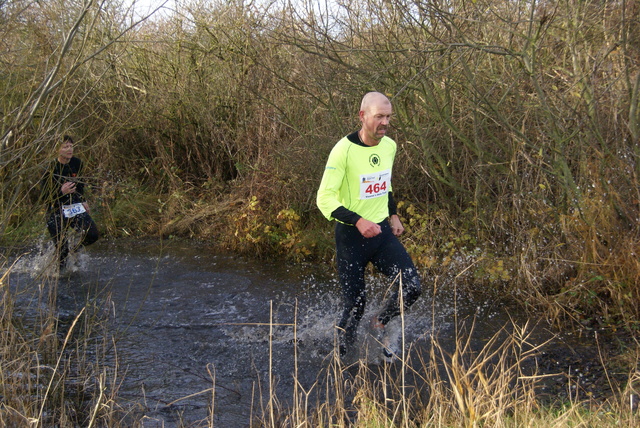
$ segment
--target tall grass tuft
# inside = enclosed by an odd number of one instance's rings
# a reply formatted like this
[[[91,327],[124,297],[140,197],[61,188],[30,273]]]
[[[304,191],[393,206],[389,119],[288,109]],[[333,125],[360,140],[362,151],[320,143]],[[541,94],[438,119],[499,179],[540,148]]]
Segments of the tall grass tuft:
[[[122,378],[117,361],[116,343],[112,334],[108,330],[104,311],[89,298],[82,307],[71,313],[61,311],[57,304],[58,280],[54,278],[38,278],[35,282],[24,288],[13,287],[11,281],[11,267],[3,273],[0,286],[2,297],[0,304],[0,344],[2,355],[0,366],[0,426],[66,427],[81,426],[89,427],[104,426],[116,427],[129,426],[128,411],[116,400]]]
[[[637,413],[639,377],[637,369],[630,372],[628,385],[606,400],[597,402],[579,394],[570,380],[566,384],[568,399],[542,400],[537,392],[546,377],[556,376],[560,373],[541,373],[536,370],[536,358],[547,342],[537,343],[527,323],[520,325],[513,321],[503,326],[488,341],[474,336],[475,321],[458,322],[454,341],[442,341],[431,331],[422,346],[403,343],[404,351],[391,363],[380,363],[375,356],[363,351],[357,360],[347,363],[339,357],[337,349],[329,355],[314,384],[304,389],[297,380],[298,371],[296,362],[291,374],[294,378],[292,397],[288,406],[274,396],[274,388],[268,387],[268,396],[250,422],[251,427],[288,428],[345,427],[398,428],[457,427],[549,427],[594,426],[603,427],[636,426],[640,419]],[[296,360],[300,357],[294,340]],[[633,367],[639,362],[636,354]],[[295,322],[290,328],[297,329]]]

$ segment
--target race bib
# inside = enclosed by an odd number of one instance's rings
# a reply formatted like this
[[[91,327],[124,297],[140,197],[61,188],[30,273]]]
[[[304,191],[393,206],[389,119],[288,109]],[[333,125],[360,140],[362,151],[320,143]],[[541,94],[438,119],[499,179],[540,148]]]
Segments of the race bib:
[[[64,217],[69,218],[75,217],[77,215],[86,212],[86,211],[83,204],[81,203],[77,203],[75,204],[67,205],[63,205],[62,208],[63,213]]]
[[[386,170],[371,174],[361,175],[360,180],[360,199],[362,200],[376,198],[384,195],[389,192],[391,175],[390,170]]]

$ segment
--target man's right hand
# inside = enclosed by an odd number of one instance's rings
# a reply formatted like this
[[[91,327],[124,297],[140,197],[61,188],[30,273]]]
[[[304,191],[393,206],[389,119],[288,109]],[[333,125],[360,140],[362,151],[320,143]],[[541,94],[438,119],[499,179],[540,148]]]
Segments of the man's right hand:
[[[363,218],[360,218],[355,225],[358,229],[361,234],[366,238],[371,238],[376,236],[381,233],[381,228],[378,224]]]
[[[76,183],[68,181],[62,185],[61,190],[62,194],[64,195],[68,194],[73,193],[76,191]]]

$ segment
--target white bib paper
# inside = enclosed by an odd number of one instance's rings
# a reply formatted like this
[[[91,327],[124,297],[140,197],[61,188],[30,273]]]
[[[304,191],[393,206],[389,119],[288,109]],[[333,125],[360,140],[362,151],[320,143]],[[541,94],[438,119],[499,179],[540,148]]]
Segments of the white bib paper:
[[[63,205],[62,208],[63,213],[64,217],[69,218],[75,217],[77,215],[86,212],[86,211],[83,204],[81,203],[77,203],[75,204],[67,205]]]
[[[360,199],[370,199],[382,196],[388,193],[390,185],[391,174],[389,169],[372,174],[364,174],[360,176]]]

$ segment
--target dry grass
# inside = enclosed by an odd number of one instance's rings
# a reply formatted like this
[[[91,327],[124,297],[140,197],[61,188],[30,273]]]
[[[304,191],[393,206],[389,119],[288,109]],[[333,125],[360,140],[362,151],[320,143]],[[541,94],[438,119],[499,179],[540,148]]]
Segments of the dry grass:
[[[536,388],[545,375],[523,372],[524,363],[533,358],[544,344],[533,344],[527,326],[519,326],[515,324],[504,327],[481,346],[472,344],[473,324],[465,333],[462,328],[458,333],[453,350],[447,351],[436,337],[431,337],[430,350],[425,353],[415,352],[410,345],[395,363],[381,365],[368,363],[366,356],[347,366],[334,354],[312,388],[322,392],[314,403],[309,402],[310,390],[303,391],[296,385],[291,409],[279,407],[275,416],[272,407],[256,426],[275,427],[390,427],[519,427],[636,426],[640,421],[636,411],[637,391],[630,387],[638,381],[638,372],[630,373],[629,386],[617,397],[595,404],[573,395],[569,401],[543,404],[537,399]],[[277,401],[275,397],[269,397],[270,402]]]
[[[107,355],[116,354],[116,347],[95,303],[90,301],[70,317],[59,314],[56,306],[57,280],[50,278],[40,278],[40,285],[28,290],[16,291],[11,288],[11,268],[4,273],[1,281],[0,346],[2,357],[0,365],[0,426],[31,427],[59,426],[64,427],[128,426],[126,411],[119,407],[116,400],[121,379],[118,364],[107,363]],[[26,308],[22,307],[17,311],[16,303],[17,293],[22,293],[20,298],[31,302]]]
[[[256,384],[248,420],[254,427],[353,427],[514,427],[637,426],[640,418],[636,413],[640,376],[636,370],[630,370],[628,383],[617,395],[596,403],[574,394],[565,402],[542,403],[535,392],[545,375],[523,367],[536,367],[532,363],[544,343],[535,343],[526,324],[509,323],[487,340],[477,341],[473,323],[458,322],[454,342],[440,341],[434,331],[427,334],[428,340],[418,348],[414,344],[402,343],[402,350],[392,364],[373,363],[377,359],[367,355],[347,365],[334,351],[328,356],[313,385],[304,387],[297,379],[301,356],[297,347],[297,324],[280,325],[271,322],[258,328],[269,328],[271,339],[275,327],[293,328],[295,364],[291,371],[294,381],[291,401],[283,402],[277,397],[270,363],[268,384]],[[124,375],[119,373],[116,348],[102,318],[94,315],[96,309],[90,301],[64,324],[55,317],[55,281],[44,281],[32,297],[44,303],[35,318],[16,313],[15,295],[10,289],[10,269],[2,278],[1,346],[3,357],[0,369],[1,391],[0,426],[43,426],[132,427],[143,426],[145,418],[122,406],[117,394]],[[176,401],[200,395],[207,398],[211,417],[190,427],[213,426],[216,412],[216,367],[207,366],[212,387]],[[639,354],[627,353],[621,366],[637,367]]]
[[[393,136],[400,143],[393,188],[407,201],[408,246],[422,269],[443,276],[464,274],[465,285],[512,297],[558,325],[575,322],[637,330],[640,308],[638,155],[640,82],[638,2],[587,2],[575,0],[553,4],[505,1],[423,2],[407,9],[405,1],[353,1],[351,10],[329,10],[322,19],[312,2],[299,5],[307,10],[251,4],[180,5],[184,20],[162,19],[131,29],[126,13],[91,2],[50,1],[45,9],[38,1],[2,2],[2,114],[0,130],[0,228],[2,239],[24,242],[38,227],[37,179],[54,154],[55,143],[63,132],[77,136],[80,154],[90,168],[98,222],[109,234],[179,234],[191,237],[213,237],[230,248],[255,255],[330,259],[328,225],[314,207],[314,196],[328,151],[337,140],[357,126],[356,105],[364,92],[374,89],[391,93],[395,109]],[[292,415],[274,396],[259,409],[266,425],[319,426],[341,423],[353,411],[342,403],[351,396],[361,421],[371,418],[370,426],[524,425],[538,426],[632,424],[637,373],[630,373],[629,390],[597,411],[584,412],[577,402],[559,411],[538,408],[530,390],[538,379],[520,375],[516,363],[527,356],[525,328],[515,326],[479,350],[470,348],[469,336],[459,336],[455,350],[446,351],[435,339],[429,355],[401,356],[402,376],[419,373],[431,394],[421,402],[394,385],[395,372],[378,384],[364,363],[345,385],[345,370],[354,370],[334,360],[322,386],[330,400],[311,403],[310,391],[296,390]],[[2,349],[0,422],[8,424],[124,424],[116,404],[118,371],[101,365],[86,350],[100,323],[88,308],[71,325],[61,325],[54,315],[55,284],[44,280],[34,299],[43,303],[37,315],[27,321],[15,311],[8,273],[2,280]],[[106,341],[100,348],[114,353],[113,344]],[[341,22],[341,29],[331,30],[330,22]]]

